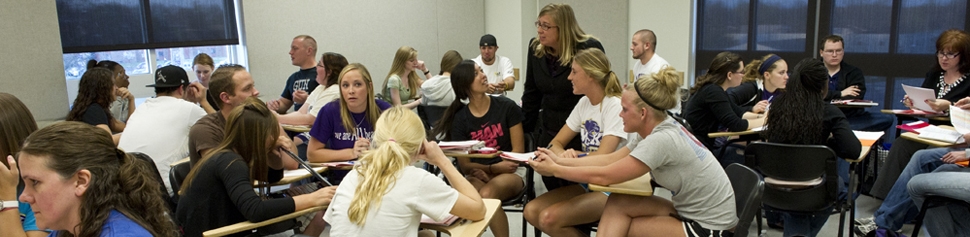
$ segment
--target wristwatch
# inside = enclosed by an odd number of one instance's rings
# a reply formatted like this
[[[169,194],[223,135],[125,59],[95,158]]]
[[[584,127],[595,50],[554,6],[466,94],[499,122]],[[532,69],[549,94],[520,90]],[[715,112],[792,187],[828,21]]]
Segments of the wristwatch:
[[[19,208],[19,202],[15,200],[11,200],[9,201],[0,201],[0,211],[3,211],[8,209],[12,209]]]

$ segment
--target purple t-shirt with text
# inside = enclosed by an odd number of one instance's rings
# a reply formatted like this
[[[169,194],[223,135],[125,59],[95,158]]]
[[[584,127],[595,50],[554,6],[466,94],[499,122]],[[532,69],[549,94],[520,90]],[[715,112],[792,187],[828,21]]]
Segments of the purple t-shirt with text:
[[[326,104],[320,111],[309,133],[313,138],[322,143],[326,144],[326,148],[335,150],[352,148],[358,137],[363,137],[368,139],[372,139],[374,129],[373,125],[370,121],[366,121],[365,113],[351,113],[354,124],[359,124],[355,130],[348,132],[343,125],[340,113],[340,101],[336,100]],[[376,100],[376,104],[382,112],[392,106],[390,104],[381,100]]]

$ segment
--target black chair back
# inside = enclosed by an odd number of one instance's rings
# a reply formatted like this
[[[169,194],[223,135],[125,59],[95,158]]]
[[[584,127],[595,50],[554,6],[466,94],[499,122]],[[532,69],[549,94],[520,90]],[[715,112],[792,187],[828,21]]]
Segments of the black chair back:
[[[735,229],[734,236],[748,236],[748,229],[753,219],[760,210],[764,188],[764,183],[761,176],[755,171],[750,168],[740,164],[735,163],[728,166],[725,171],[732,185],[735,196],[736,205],[739,221]]]
[[[170,183],[174,193],[172,199],[174,203],[178,204],[179,195],[177,191],[181,189],[181,185],[188,174],[191,170],[191,162],[184,162],[172,166],[169,175]]]
[[[444,114],[447,107],[439,106],[433,106],[419,105],[417,108],[419,117],[420,117],[425,127],[425,129],[430,131],[431,126],[433,126]]]
[[[814,180],[820,177],[824,180],[818,185],[803,187],[796,187],[776,185],[766,181],[762,203],[771,207],[793,212],[815,212],[824,210],[831,207],[836,203],[838,194],[838,177],[836,171],[836,158],[835,152],[823,145],[796,145],[765,142],[755,142],[747,146],[745,152],[747,166],[759,171],[766,178],[771,178],[782,181],[800,182]]]

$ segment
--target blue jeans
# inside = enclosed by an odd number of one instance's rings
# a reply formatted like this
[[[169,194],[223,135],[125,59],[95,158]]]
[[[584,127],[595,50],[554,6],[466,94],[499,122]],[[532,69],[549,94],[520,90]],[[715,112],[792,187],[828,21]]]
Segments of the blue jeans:
[[[966,168],[951,164],[947,164],[940,167],[929,174],[922,174],[914,176],[910,181],[908,185],[908,191],[914,202],[917,207],[921,207],[925,196],[929,194],[962,200],[966,200],[970,199],[970,186],[967,182],[970,178],[970,168]],[[970,211],[967,207],[959,205],[946,205],[948,206],[934,208],[927,211],[923,222],[931,236],[970,236]]]
[[[878,227],[893,231],[898,231],[907,222],[915,219],[918,213],[917,207],[911,199],[907,189],[907,185],[913,177],[920,174],[929,173],[944,164],[941,159],[946,153],[960,150],[948,148],[934,148],[917,151],[904,169],[879,208],[874,214],[875,218],[875,222]]]
[[[843,110],[852,130],[865,131],[885,131],[893,125],[895,117],[893,115],[880,113],[872,113],[863,109],[853,109],[851,110]]]

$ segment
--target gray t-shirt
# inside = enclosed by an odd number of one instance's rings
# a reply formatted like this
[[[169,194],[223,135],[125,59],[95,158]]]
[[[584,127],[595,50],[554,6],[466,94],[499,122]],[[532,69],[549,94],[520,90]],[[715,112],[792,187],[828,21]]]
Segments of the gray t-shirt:
[[[672,201],[675,208],[681,216],[699,223],[705,228],[712,230],[726,230],[736,226],[738,221],[733,189],[727,176],[711,152],[705,148],[703,144],[672,119],[669,117],[653,129],[652,133],[644,138],[634,134],[627,146],[631,150],[630,155],[636,158],[649,167],[654,181],[673,192]]]

